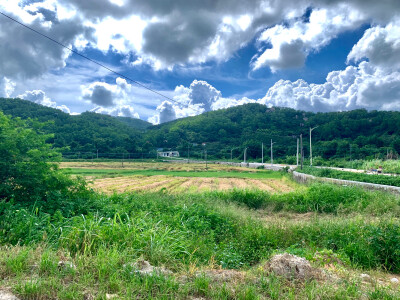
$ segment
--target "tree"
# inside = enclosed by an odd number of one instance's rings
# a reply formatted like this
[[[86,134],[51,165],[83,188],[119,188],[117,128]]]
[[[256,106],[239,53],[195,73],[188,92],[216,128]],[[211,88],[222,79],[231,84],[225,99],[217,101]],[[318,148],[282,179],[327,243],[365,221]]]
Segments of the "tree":
[[[70,199],[83,196],[82,192],[87,192],[84,181],[73,180],[60,171],[54,161],[60,158],[60,154],[51,147],[46,141],[51,135],[38,134],[37,130],[41,127],[40,123],[31,120],[25,121],[18,118],[13,119],[6,116],[0,111],[0,200],[11,201],[25,205],[31,205],[46,206],[55,210],[66,206],[67,205],[71,206]]]

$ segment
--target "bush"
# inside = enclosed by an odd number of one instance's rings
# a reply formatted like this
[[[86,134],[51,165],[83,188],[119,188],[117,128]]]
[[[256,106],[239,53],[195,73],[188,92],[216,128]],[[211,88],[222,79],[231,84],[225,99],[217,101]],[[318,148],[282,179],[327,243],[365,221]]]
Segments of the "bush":
[[[40,124],[31,120],[23,121],[17,118],[13,119],[9,118],[0,112],[0,201],[11,201],[22,206],[27,207],[37,206],[45,208],[53,212],[58,209],[65,211],[74,211],[80,208],[87,200],[91,192],[87,189],[86,184],[83,180],[75,180],[62,173],[58,168],[57,164],[50,161],[55,161],[60,158],[60,154],[45,141],[52,136],[38,133],[41,126]]]

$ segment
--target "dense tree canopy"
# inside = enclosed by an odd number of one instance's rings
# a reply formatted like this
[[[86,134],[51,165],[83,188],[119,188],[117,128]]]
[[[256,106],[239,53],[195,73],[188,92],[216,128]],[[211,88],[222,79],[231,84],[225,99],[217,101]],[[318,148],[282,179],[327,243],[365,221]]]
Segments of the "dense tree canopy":
[[[55,134],[48,141],[58,148],[69,147],[62,152],[68,152],[74,155],[70,157],[77,157],[78,153],[91,152],[110,153],[137,152],[141,151],[142,131],[151,124],[137,119],[117,117],[87,112],[74,116],[65,113],[60,110],[47,107],[23,100],[15,99],[8,99],[0,98],[0,108],[5,114],[24,119],[31,118],[37,119],[40,122],[45,122],[52,121],[43,128],[43,132]]]
[[[66,204],[74,206],[77,203],[69,202],[73,198],[81,198],[87,191],[84,182],[72,179],[60,172],[56,164],[51,162],[60,157],[60,154],[51,147],[51,145],[46,143],[50,136],[38,133],[41,127],[38,123],[30,120],[24,121],[18,118],[9,118],[0,111],[0,200],[13,201],[26,205],[33,205],[40,206],[45,205],[50,209],[62,209]]]
[[[70,147],[64,153],[73,152],[74,158],[85,152],[118,153],[119,157],[124,153],[145,152],[154,155],[157,148],[181,150],[181,155],[186,156],[188,147],[192,156],[202,157],[205,148],[201,145],[205,142],[208,155],[212,158],[230,158],[231,152],[233,157],[239,159],[243,159],[243,151],[246,147],[248,158],[261,159],[261,143],[264,143],[264,157],[269,158],[271,138],[274,143],[274,158],[281,158],[296,155],[297,139],[302,133],[305,156],[309,156],[309,128],[319,126],[312,132],[313,154],[327,159],[342,158],[364,158],[383,157],[388,153],[396,156],[400,151],[400,112],[392,112],[357,110],[347,112],[315,113],[299,111],[287,108],[271,108],[257,104],[249,104],[205,113],[201,115],[181,119],[155,126],[143,121],[135,119],[115,117],[86,112],[78,116],[71,116],[59,110],[46,107],[26,101],[14,99],[0,99],[0,109],[6,114],[23,118],[34,118],[41,122],[52,121],[44,126],[42,130],[46,133],[51,133],[55,135],[47,140],[57,147]]]
[[[206,113],[198,116],[181,119],[149,128],[145,134],[146,138],[159,147],[176,148],[185,151],[187,144],[207,143],[208,153],[217,157],[229,157],[232,149],[233,156],[239,158],[243,157],[243,150],[247,147],[247,153],[250,158],[261,158],[261,143],[264,143],[264,156],[269,156],[271,138],[274,144],[274,157],[295,156],[297,146],[297,139],[302,133],[305,156],[309,156],[309,128],[319,126],[312,132],[313,148],[313,154],[327,159],[338,158],[364,158],[381,157],[389,153],[400,154],[400,136],[397,128],[400,128],[400,112],[392,112],[357,110],[346,112],[317,113],[298,111],[287,108],[268,108],[264,105],[254,104],[245,105]],[[192,151],[195,152],[200,147],[193,147]]]

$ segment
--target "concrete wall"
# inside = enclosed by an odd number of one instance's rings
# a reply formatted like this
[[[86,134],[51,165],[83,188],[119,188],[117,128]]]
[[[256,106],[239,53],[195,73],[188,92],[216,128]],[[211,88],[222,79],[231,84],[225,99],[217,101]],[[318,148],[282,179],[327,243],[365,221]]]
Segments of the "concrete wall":
[[[398,194],[400,194],[400,187],[397,187],[385,185],[369,183],[355,181],[345,180],[340,179],[328,178],[316,177],[312,175],[301,173],[294,171],[293,172],[293,179],[299,183],[308,183],[314,181],[316,181],[332,183],[340,185],[344,185],[359,186],[366,189],[371,190],[379,190],[393,193]]]

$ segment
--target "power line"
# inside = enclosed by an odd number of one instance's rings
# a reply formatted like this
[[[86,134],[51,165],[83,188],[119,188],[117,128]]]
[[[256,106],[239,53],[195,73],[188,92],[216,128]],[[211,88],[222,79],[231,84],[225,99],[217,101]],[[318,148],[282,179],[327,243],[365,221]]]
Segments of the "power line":
[[[177,104],[182,104],[177,101],[169,97],[150,88],[144,85],[139,82],[128,77],[116,71],[115,71],[101,63],[100,63],[95,60],[90,58],[91,57],[86,56],[54,39],[28,26],[22,23],[8,15],[7,15],[0,11],[0,14],[9,19],[24,27],[49,40],[77,55],[101,67],[106,69],[111,72],[135,84],[144,88]],[[192,109],[198,112],[202,113],[203,112],[197,109],[193,108]]]

